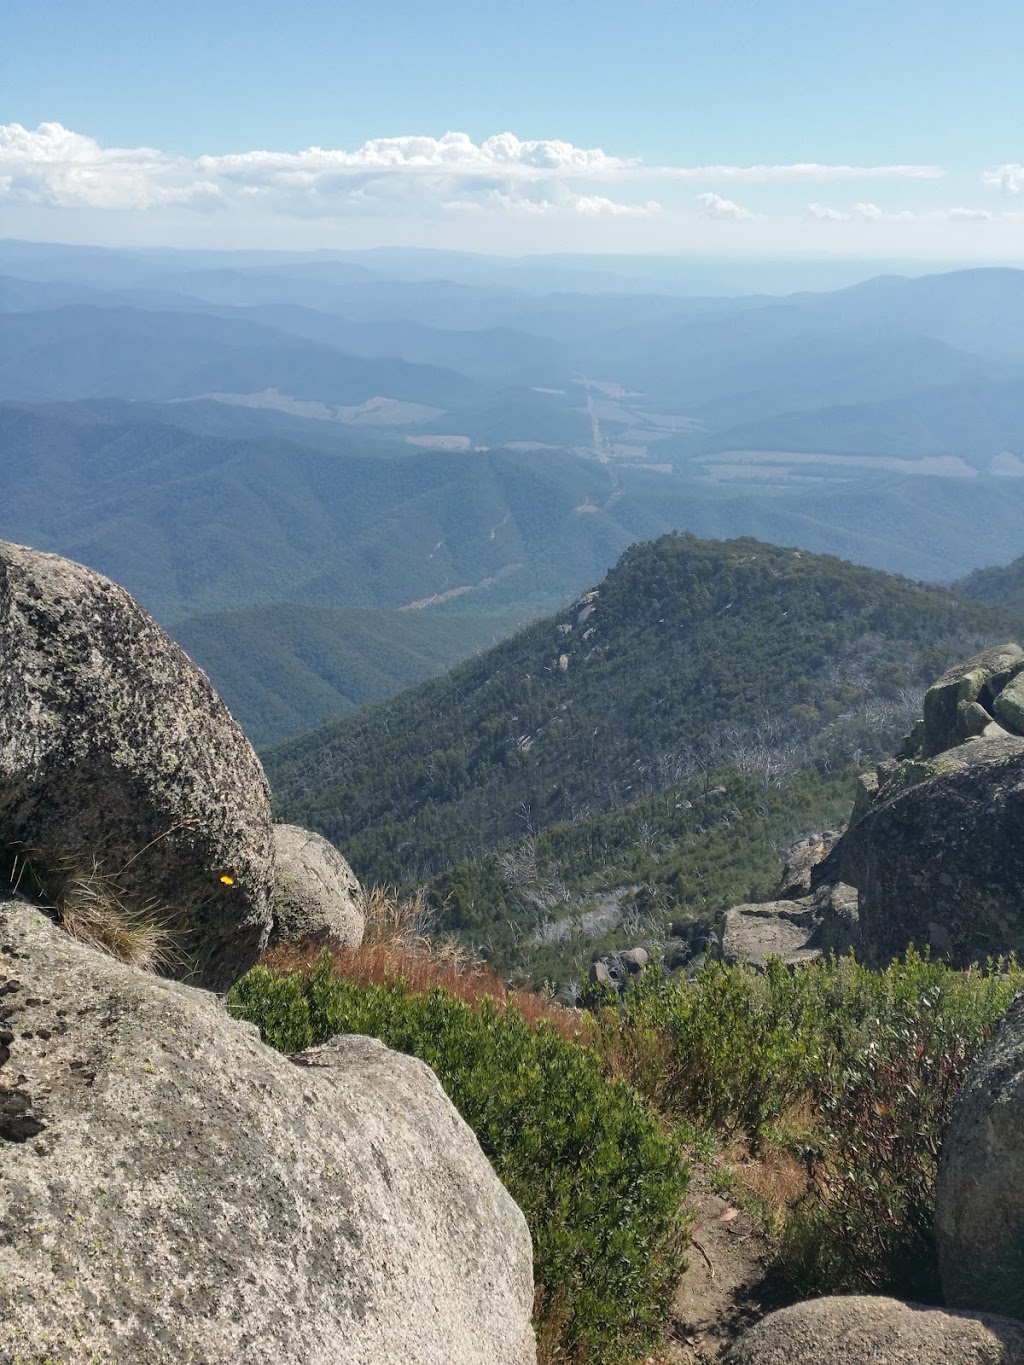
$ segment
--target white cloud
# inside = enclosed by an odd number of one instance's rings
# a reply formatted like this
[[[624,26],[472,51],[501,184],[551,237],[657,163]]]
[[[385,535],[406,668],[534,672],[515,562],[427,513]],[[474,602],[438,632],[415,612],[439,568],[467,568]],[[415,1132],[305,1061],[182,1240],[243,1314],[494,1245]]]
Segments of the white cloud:
[[[1024,164],[1018,163],[1007,163],[995,169],[982,173],[982,179],[985,184],[1012,194],[1017,194],[1024,190]]]
[[[646,217],[662,212],[662,206],[659,202],[651,200],[641,204],[633,204],[614,201],[602,196],[592,196],[572,195],[569,204],[576,213],[586,216],[617,216]]]
[[[707,216],[720,219],[742,220],[751,219],[754,215],[742,206],[713,192],[707,192],[695,196],[702,207],[702,212]]]
[[[934,209],[916,212],[908,210],[890,211],[884,210],[874,203],[859,203],[854,206],[854,214],[865,220],[877,222],[945,222],[968,221],[991,221],[995,216],[990,211],[962,206]]]
[[[863,180],[889,180],[893,179],[930,180],[943,178],[947,172],[941,166],[900,164],[867,167],[839,164],[795,163],[791,164],[737,166],[733,165],[713,165],[689,168],[661,167],[652,169],[648,174],[684,180],[717,183],[780,184],[810,182],[824,183]]]
[[[15,123],[0,126],[0,193],[28,201],[62,207],[78,205],[110,209],[144,209],[160,205],[181,204],[218,196],[219,189],[212,181],[196,176],[188,162],[180,163],[150,148],[102,148],[95,140],[64,128],[60,123],[43,123],[33,131]]]
[[[941,212],[947,221],[991,221],[995,215],[987,210],[959,206]]]
[[[849,221],[853,215],[841,211],[819,202],[815,202],[808,205],[808,213],[815,219],[821,221]]]
[[[465,133],[449,132],[440,138],[421,136],[371,139],[354,151],[313,147],[297,152],[252,151],[238,154],[199,157],[195,164],[200,173],[250,183],[254,180],[292,185],[308,185],[338,177],[372,174],[440,172],[449,175],[474,176],[510,175],[529,180],[570,175],[588,179],[613,176],[636,164],[605,154],[600,148],[586,149],[558,140],[522,141],[511,133],[498,134],[476,145]]]
[[[102,147],[96,140],[51,122],[32,130],[15,123],[0,126],[0,197],[47,207],[140,210],[179,205],[208,209],[238,204],[255,211],[300,217],[431,214],[474,209],[513,215],[648,219],[663,210],[655,198],[630,203],[628,195],[600,193],[609,184],[626,185],[672,181],[765,184],[866,179],[932,179],[944,173],[940,167],[904,165],[865,167],[811,163],[776,165],[644,166],[638,161],[556,139],[523,140],[506,131],[476,143],[466,133],[370,139],[354,150],[311,147],[298,151],[258,150],[188,158],[145,147]],[[699,196],[709,217],[742,218],[755,215],[716,194]]]

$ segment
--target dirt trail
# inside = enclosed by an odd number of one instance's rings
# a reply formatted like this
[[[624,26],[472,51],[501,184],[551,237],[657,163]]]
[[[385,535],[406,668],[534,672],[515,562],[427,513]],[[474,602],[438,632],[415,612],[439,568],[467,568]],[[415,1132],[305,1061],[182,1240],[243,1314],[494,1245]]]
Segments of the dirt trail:
[[[672,1343],[663,1358],[664,1365],[694,1365],[718,1361],[731,1342],[758,1319],[786,1302],[785,1286],[771,1264],[770,1246],[764,1233],[741,1209],[713,1191],[707,1170],[695,1164],[686,1205],[696,1218],[692,1226],[688,1268],[679,1285],[674,1302]]]

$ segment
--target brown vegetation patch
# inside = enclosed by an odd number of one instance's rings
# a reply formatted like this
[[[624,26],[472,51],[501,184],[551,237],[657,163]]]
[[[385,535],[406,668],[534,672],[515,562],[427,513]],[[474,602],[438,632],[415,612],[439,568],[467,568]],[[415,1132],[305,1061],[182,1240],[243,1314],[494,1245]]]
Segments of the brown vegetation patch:
[[[393,887],[375,886],[362,892],[366,926],[361,947],[330,949],[334,974],[361,986],[400,985],[415,993],[428,993],[439,988],[475,1008],[487,998],[501,1009],[512,1007],[534,1028],[543,1022],[571,1042],[592,1043],[596,1032],[590,1015],[562,1007],[539,991],[511,987],[452,938],[433,940],[428,933],[430,917],[421,892],[402,897]],[[275,972],[308,971],[320,963],[325,949],[321,942],[311,940],[293,945],[278,945],[264,953],[260,962]]]

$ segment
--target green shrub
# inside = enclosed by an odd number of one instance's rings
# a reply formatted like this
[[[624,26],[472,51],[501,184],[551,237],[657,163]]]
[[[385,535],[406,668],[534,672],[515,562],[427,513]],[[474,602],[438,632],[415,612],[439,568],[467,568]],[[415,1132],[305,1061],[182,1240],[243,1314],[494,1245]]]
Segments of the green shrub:
[[[934,1187],[942,1135],[968,1067],[1024,982],[1024,973],[1013,959],[961,973],[909,951],[905,961],[875,972],[848,958],[787,970],[776,960],[762,977],[748,967],[709,963],[690,983],[649,974],[628,992],[619,1008],[598,1010],[600,1045],[608,1070],[627,1077],[649,1100],[681,1122],[701,1126],[717,1137],[739,1135],[757,1145],[788,1109],[799,1104],[810,1115],[811,1133],[798,1151],[808,1167],[811,1188],[793,1210],[783,1232],[780,1257],[800,1293],[883,1292],[924,1301],[939,1297],[933,1229]]]
[[[873,974],[852,965],[820,975],[832,1008],[823,1018],[831,1038],[812,1083],[812,1103],[821,1120],[821,1134],[811,1158],[814,1188],[797,1206],[785,1230],[781,1252],[784,1266],[801,1293],[879,1292],[926,1302],[942,1302],[934,1233],[934,1189],[942,1137],[966,1071],[1022,984],[1022,973],[1015,963],[998,964],[1001,970],[957,972],[911,953],[905,962]]]
[[[682,1267],[685,1236],[681,1210],[689,1174],[674,1143],[665,1136],[656,1118],[626,1085],[605,1080],[595,1054],[558,1036],[548,1025],[531,1028],[513,1008],[500,1011],[488,999],[476,1010],[441,991],[416,995],[396,986],[357,986],[333,976],[327,958],[313,972],[282,975],[258,966],[232,989],[231,1011],[257,1024],[268,1044],[289,1052],[346,1032],[371,1034],[395,1049],[421,1057],[433,1069],[525,1215],[533,1237],[540,1329],[557,1330],[560,1360],[600,1365],[636,1360],[658,1339]]]
[[[792,973],[775,961],[763,977],[747,966],[730,966],[710,960],[690,983],[678,977],[662,981],[652,971],[627,993],[619,1017],[603,1012],[602,1040],[605,1051],[618,1050],[614,1063],[649,1100],[670,1115],[703,1125],[721,1136],[743,1133],[756,1141],[805,1092],[817,1060],[819,1003],[811,979],[802,973]]]

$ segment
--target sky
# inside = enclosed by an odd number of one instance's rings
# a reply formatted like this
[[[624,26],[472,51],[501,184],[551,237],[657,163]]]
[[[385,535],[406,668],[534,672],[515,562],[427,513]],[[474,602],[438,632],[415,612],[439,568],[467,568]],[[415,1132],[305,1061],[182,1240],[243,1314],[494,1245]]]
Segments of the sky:
[[[308,249],[401,245],[497,252],[699,253],[1024,262],[1024,5],[1018,0],[659,0],[473,0],[48,0],[0,0],[0,236],[103,244]]]

